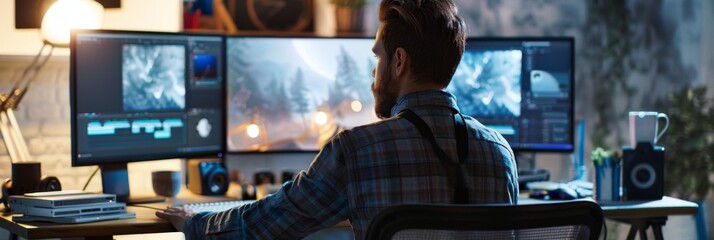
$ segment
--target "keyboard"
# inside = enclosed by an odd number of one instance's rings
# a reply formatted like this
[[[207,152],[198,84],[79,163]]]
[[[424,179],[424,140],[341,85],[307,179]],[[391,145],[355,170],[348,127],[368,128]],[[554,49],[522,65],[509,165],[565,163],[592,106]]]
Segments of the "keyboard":
[[[237,201],[224,201],[216,202],[194,203],[181,205],[182,208],[190,210],[197,213],[200,212],[219,212],[227,210],[233,208],[243,206],[243,205],[252,203],[256,200],[241,200]]]

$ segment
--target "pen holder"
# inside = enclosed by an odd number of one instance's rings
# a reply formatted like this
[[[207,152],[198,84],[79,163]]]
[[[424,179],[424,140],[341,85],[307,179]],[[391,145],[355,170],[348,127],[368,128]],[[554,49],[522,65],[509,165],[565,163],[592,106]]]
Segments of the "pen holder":
[[[608,158],[603,158],[601,164],[595,166],[595,199],[598,201],[620,201],[620,186],[621,164],[620,165],[619,160],[612,157],[606,157]]]

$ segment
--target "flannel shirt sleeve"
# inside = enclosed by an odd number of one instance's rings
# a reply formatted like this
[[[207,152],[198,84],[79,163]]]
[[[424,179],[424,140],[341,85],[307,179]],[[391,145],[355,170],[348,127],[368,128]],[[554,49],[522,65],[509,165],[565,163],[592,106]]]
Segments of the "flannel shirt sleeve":
[[[346,219],[349,215],[348,202],[346,196],[346,181],[345,166],[339,146],[339,139],[342,134],[338,134],[335,138],[324,147],[313,161],[307,171],[300,172],[294,180],[286,182],[279,191],[253,203],[222,212],[212,213],[205,212],[196,214],[185,223],[183,231],[187,239],[293,239],[303,237],[315,231],[330,227]]]

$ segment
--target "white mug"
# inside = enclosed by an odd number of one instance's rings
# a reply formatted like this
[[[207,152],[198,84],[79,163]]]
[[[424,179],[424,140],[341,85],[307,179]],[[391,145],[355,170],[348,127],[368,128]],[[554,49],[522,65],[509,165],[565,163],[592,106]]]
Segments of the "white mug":
[[[667,114],[649,111],[629,111],[629,129],[630,143],[632,147],[636,147],[638,142],[647,142],[655,146],[657,142],[666,131],[669,124],[669,120]],[[659,118],[662,118],[666,121],[664,126],[660,131],[659,126]]]

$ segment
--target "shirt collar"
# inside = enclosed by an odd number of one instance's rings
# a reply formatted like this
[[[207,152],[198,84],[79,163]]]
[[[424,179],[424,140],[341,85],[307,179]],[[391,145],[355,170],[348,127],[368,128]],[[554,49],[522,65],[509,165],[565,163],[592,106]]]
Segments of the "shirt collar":
[[[391,116],[396,116],[400,112],[405,109],[411,108],[415,108],[421,106],[428,106],[445,107],[450,108],[456,111],[459,111],[457,104],[456,97],[451,93],[439,90],[427,90],[423,91],[420,91],[409,93],[401,97],[397,102],[391,109]]]

